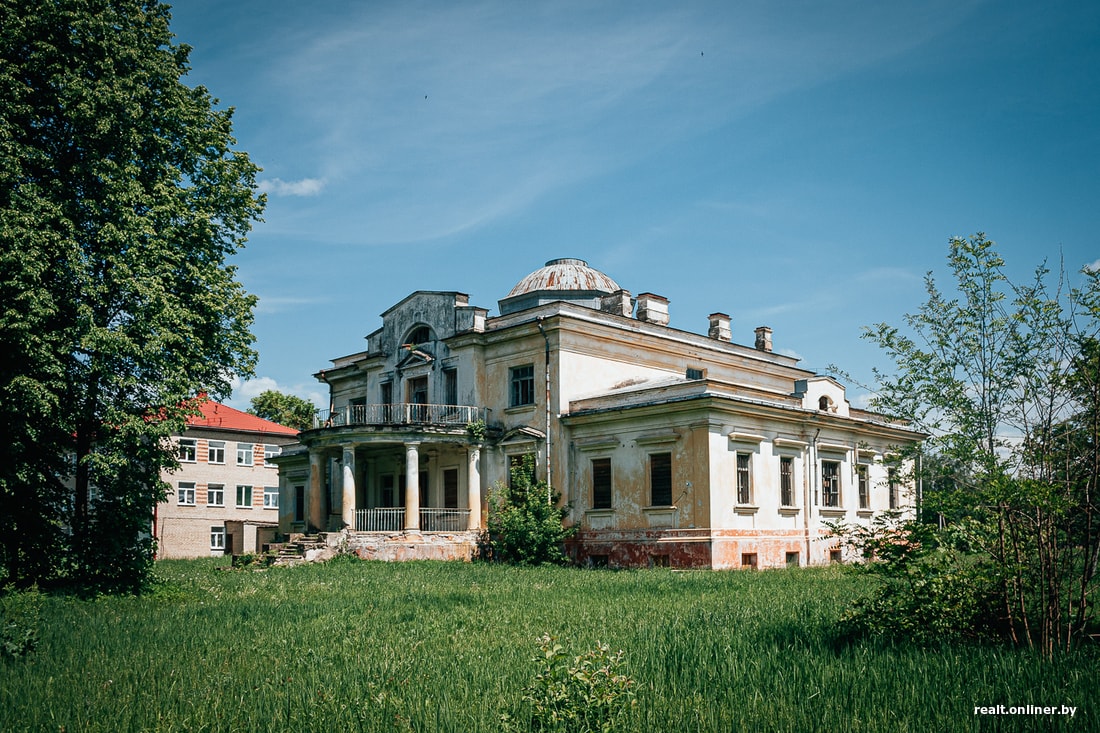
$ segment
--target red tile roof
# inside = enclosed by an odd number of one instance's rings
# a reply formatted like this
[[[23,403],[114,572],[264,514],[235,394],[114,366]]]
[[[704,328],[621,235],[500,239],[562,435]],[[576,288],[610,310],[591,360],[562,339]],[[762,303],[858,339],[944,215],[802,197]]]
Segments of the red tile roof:
[[[203,415],[188,418],[187,425],[191,427],[205,427],[277,435],[296,436],[298,431],[294,429],[233,408],[211,400],[205,400],[198,406]]]

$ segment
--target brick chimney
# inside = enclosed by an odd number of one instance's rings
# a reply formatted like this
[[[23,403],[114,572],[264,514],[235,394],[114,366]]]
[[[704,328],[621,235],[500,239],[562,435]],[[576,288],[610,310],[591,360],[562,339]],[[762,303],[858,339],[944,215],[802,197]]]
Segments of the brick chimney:
[[[633,308],[633,302],[629,292],[621,289],[611,294],[602,297],[600,303],[600,308],[602,311],[628,317],[632,314]]]
[[[708,316],[709,322],[708,337],[714,339],[727,342],[731,340],[731,331],[730,316],[723,313],[713,313]]]
[[[662,325],[667,325],[669,321],[668,299],[662,296],[650,293],[642,293],[637,296],[636,305],[636,318],[641,321]]]
[[[773,350],[772,339],[772,329],[766,326],[762,326],[755,329],[755,349],[763,351],[770,352]]]

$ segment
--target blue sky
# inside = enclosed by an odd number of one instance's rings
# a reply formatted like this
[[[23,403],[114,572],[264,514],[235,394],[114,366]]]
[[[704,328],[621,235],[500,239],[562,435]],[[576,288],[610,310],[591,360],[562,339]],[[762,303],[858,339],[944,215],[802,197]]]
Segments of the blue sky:
[[[202,84],[235,112],[237,145],[262,166],[269,207],[236,261],[242,283],[260,297],[254,330],[260,357],[256,378],[239,385],[230,403],[242,408],[261,389],[274,388],[326,403],[325,390],[311,376],[333,358],[363,349],[363,336],[381,326],[380,313],[414,290],[459,290],[491,312],[516,282],[551,258],[579,256],[634,293],[653,292],[670,298],[671,326],[705,334],[709,312],[729,313],[735,342],[751,344],[755,326],[772,326],[776,350],[799,356],[811,370],[837,364],[864,381],[886,358],[859,335],[864,324],[900,321],[924,300],[923,275],[932,270],[944,281],[948,238],[983,231],[997,242],[1012,274],[1024,279],[1043,258],[1072,272],[1100,260],[1100,2],[843,1],[679,2],[293,2],[286,0],[181,0],[173,9],[173,32],[192,49],[189,85]]]

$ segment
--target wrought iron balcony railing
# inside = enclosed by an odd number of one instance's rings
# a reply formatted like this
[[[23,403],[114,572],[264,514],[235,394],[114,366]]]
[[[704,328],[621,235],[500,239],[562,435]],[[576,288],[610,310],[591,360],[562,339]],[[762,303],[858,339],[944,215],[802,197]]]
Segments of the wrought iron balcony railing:
[[[362,425],[367,426],[389,426],[422,425],[462,427],[477,421],[486,421],[487,409],[481,407],[457,405],[440,405],[413,403],[394,403],[388,404],[351,405],[333,410],[320,410],[315,414],[313,428],[322,428]]]

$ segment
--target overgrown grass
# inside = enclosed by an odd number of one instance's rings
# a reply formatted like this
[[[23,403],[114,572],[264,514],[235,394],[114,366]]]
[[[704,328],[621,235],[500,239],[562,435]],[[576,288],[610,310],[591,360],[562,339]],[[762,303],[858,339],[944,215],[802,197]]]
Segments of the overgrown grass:
[[[520,714],[523,691],[537,672],[538,637],[549,632],[576,655],[603,641],[624,652],[625,670],[635,681],[636,705],[622,718],[622,731],[905,731],[1098,729],[1097,656],[1090,651],[1047,663],[1026,651],[986,648],[923,649],[840,642],[833,633],[835,621],[865,580],[833,569],[750,572],[587,571],[452,563],[372,563],[339,560],[324,564],[259,571],[219,571],[223,561],[162,561],[156,569],[163,579],[155,593],[141,598],[42,598],[37,651],[24,657],[0,659],[0,730],[7,731],[315,731],[496,731],[503,713]],[[1077,706],[1077,717],[975,717],[973,707],[999,704]]]

